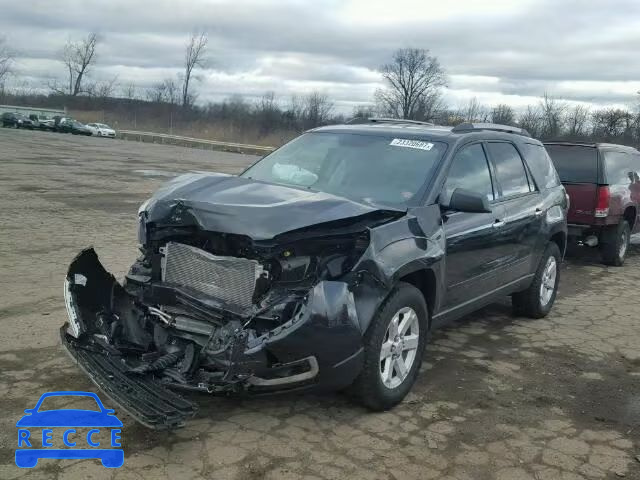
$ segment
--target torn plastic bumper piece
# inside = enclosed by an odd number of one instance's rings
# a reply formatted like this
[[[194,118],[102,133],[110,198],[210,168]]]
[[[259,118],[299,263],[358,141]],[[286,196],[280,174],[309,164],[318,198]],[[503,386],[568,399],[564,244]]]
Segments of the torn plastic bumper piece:
[[[116,357],[81,346],[72,336],[67,333],[67,324],[60,329],[62,344],[70,355],[94,383],[114,402],[143,425],[153,429],[169,429],[181,426],[197,412],[197,406],[181,396],[166,388],[149,376],[136,376],[128,375],[123,364]]]

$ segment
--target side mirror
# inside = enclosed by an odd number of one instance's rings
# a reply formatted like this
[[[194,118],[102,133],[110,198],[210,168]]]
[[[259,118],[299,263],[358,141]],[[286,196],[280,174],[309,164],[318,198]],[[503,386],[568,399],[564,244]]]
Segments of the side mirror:
[[[460,188],[456,188],[453,192],[447,205],[442,205],[451,210],[472,213],[492,213],[486,196],[475,192]]]

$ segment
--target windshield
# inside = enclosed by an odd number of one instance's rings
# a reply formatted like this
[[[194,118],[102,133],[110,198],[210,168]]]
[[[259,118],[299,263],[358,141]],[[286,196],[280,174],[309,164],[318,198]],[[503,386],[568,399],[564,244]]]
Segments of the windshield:
[[[375,204],[404,204],[414,196],[431,176],[447,147],[446,143],[409,139],[400,137],[366,135],[346,133],[331,133],[315,132],[302,135],[266,157],[248,169],[240,176],[262,181],[310,189]]]
[[[552,145],[550,144],[545,146],[554,164],[562,182],[575,183],[598,183],[598,165],[597,152],[596,148],[587,146],[567,145]]]

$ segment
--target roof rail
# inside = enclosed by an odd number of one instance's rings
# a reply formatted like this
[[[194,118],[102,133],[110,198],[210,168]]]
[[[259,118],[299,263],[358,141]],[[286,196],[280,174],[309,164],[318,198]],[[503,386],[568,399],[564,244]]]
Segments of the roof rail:
[[[528,131],[522,128],[505,125],[489,123],[461,123],[453,128],[451,132],[456,133],[484,130],[494,131],[517,134],[528,137],[531,137]]]
[[[349,124],[379,123],[400,124],[407,124],[427,126],[435,126],[435,124],[429,122],[419,121],[407,119],[391,118],[381,117],[373,117],[367,118],[355,117],[344,123]]]

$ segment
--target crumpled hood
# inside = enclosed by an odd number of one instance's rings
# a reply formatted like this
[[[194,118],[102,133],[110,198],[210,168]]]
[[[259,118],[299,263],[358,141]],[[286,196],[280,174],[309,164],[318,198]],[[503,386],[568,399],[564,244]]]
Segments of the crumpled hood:
[[[146,221],[164,225],[196,225],[201,229],[208,231],[245,235],[255,240],[269,240],[283,233],[323,223],[358,217],[376,212],[400,213],[407,210],[372,206],[334,195],[261,182],[245,178],[223,174],[193,173],[180,176],[161,187],[139,210],[146,212]]]

